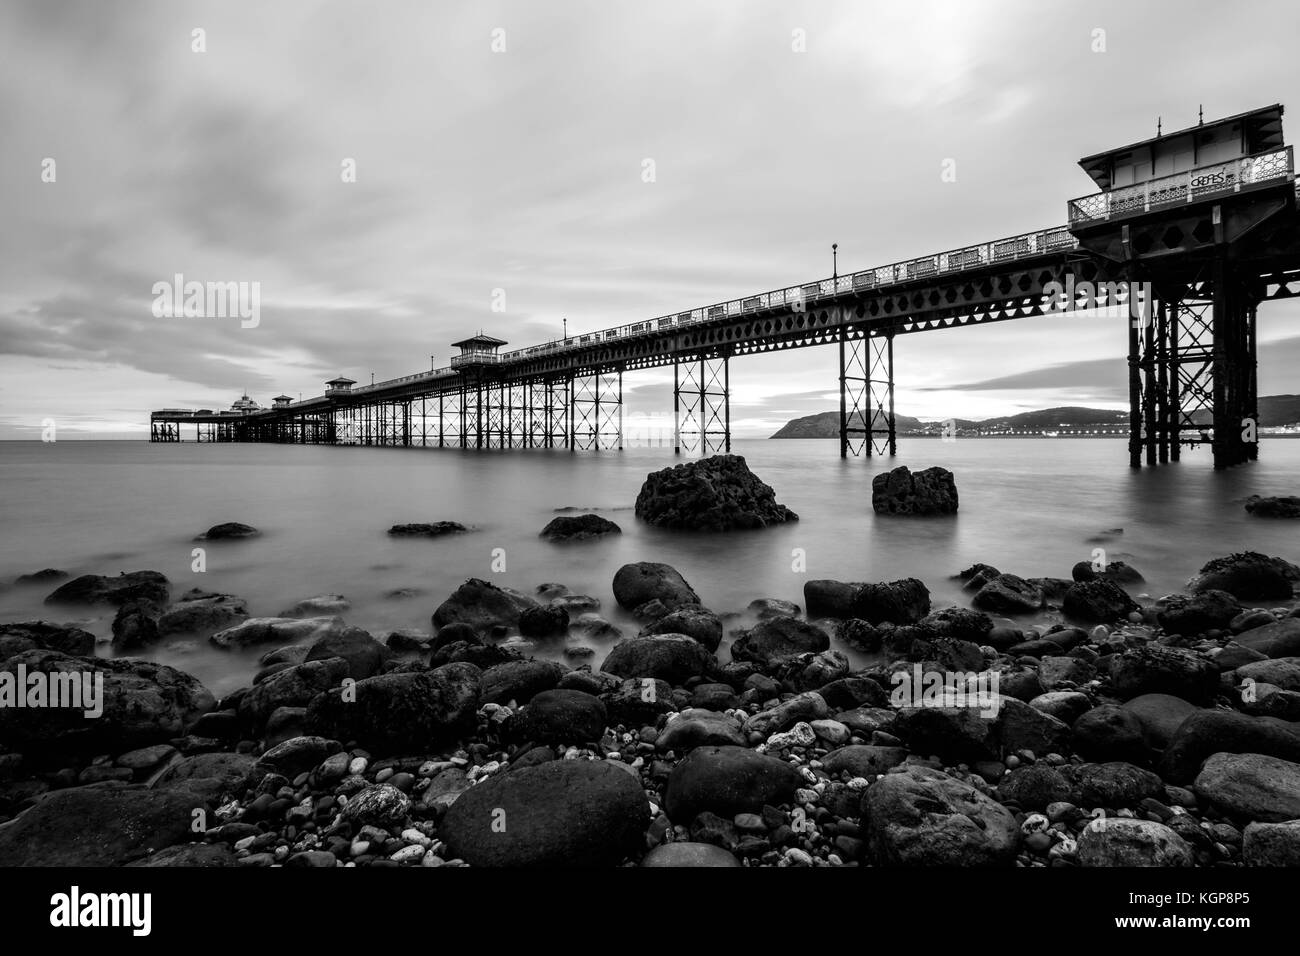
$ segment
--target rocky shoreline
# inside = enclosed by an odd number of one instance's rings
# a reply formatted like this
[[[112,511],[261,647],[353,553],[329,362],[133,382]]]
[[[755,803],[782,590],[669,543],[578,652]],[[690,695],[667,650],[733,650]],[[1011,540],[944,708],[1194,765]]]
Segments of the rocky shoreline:
[[[71,579],[50,595],[51,605],[116,606],[115,647],[129,652],[178,629],[228,648],[267,647],[253,683],[220,700],[180,670],[140,659],[95,657],[93,636],[72,626],[33,621],[0,625],[0,672],[102,679],[102,715],[20,705],[0,706],[0,865],[289,866],[863,866],[1300,866],[1300,567],[1249,551],[1211,560],[1183,593],[1158,598],[1132,593],[1142,575],[1125,565],[1080,563],[1069,578],[1023,578],[980,564],[962,573],[972,606],[934,609],[923,582],[804,582],[804,604],[755,598],[756,626],[730,630],[673,567],[652,563],[625,564],[613,577],[614,598],[643,624],[640,634],[620,640],[598,668],[528,658],[519,643],[605,626],[596,599],[544,582],[530,595],[471,578],[434,610],[429,631],[373,635],[346,622],[346,601],[335,594],[300,602],[279,618],[251,618],[239,597],[191,591],[171,601],[169,581],[155,572]],[[903,675],[956,674],[948,694],[898,697]],[[852,671],[845,647],[878,655],[878,664]],[[1025,625],[1026,614],[1051,615],[1058,623]],[[979,707],[959,696],[979,684]]]

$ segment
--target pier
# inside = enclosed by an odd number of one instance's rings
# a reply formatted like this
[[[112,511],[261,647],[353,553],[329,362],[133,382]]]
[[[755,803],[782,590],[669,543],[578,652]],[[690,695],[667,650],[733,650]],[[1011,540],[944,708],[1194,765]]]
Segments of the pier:
[[[895,455],[894,368],[897,337],[944,328],[1032,318],[1092,307],[1116,311],[1116,342],[1126,342],[1130,395],[1129,462],[1134,468],[1179,460],[1181,449],[1209,441],[1216,469],[1258,457],[1256,316],[1260,303],[1300,295],[1300,220],[1292,149],[1282,138],[1282,105],[1274,105],[1088,156],[1079,161],[1098,191],[1067,203],[1067,224],[782,288],[590,333],[502,352],[507,342],[481,333],[461,341],[449,366],[359,387],[349,378],[329,381],[322,395],[299,401],[280,395],[270,408],[225,411],[165,409],[151,413],[151,441],[263,442],[440,448],[622,449],[624,374],[671,365],[674,373],[674,448],[679,455],[730,450],[730,362],[750,354],[827,345],[838,350],[841,457]],[[1137,288],[1151,290],[1145,302],[1133,298]]]

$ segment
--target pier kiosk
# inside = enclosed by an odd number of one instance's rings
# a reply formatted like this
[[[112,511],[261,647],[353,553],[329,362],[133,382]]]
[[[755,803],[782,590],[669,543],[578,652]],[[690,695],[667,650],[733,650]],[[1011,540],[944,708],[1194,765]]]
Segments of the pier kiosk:
[[[1178,460],[1182,445],[1195,446],[1209,439],[1216,468],[1229,467],[1258,457],[1255,309],[1266,293],[1260,277],[1282,267],[1295,217],[1296,189],[1292,150],[1282,139],[1282,105],[1275,105],[1190,127],[1084,157],[1078,163],[1101,191],[1069,202],[1069,229],[1086,251],[1119,264],[1128,288],[1110,291],[1112,306],[1146,292],[1147,307],[1123,309],[1129,324],[1130,466]]]

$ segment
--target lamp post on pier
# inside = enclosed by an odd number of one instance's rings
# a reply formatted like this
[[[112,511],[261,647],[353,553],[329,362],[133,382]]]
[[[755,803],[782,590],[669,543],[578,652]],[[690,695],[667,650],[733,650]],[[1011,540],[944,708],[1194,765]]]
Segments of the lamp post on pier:
[[[838,276],[837,271],[837,250],[838,246],[837,242],[832,244],[833,262],[833,281],[837,280]]]

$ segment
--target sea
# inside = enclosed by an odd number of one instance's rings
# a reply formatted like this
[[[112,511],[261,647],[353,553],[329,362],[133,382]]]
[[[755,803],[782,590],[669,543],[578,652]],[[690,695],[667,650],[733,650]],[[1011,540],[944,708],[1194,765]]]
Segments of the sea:
[[[171,579],[173,598],[193,587],[241,596],[254,616],[273,616],[307,597],[336,592],[352,602],[345,619],[378,635],[401,627],[430,631],[432,611],[470,576],[531,593],[547,582],[600,599],[602,615],[632,636],[639,625],[613,601],[611,579],[623,563],[654,560],[675,566],[730,630],[752,624],[749,602],[762,597],[802,602],[805,580],[885,581],[914,576],[927,583],[935,606],[970,603],[954,574],[979,561],[1025,577],[1069,577],[1073,564],[1097,557],[1127,561],[1147,578],[1134,592],[1158,596],[1181,588],[1207,559],[1245,548],[1300,561],[1300,523],[1252,517],[1242,507],[1246,497],[1300,492],[1300,441],[1264,439],[1257,462],[1216,473],[1205,448],[1187,451],[1179,464],[1130,470],[1123,439],[902,439],[896,458],[840,458],[834,440],[740,440],[732,447],[800,518],[796,524],[717,535],[653,529],[636,519],[632,505],[648,473],[683,462],[667,447],[636,447],[618,451],[504,450],[482,451],[244,444],[153,444],[142,441],[0,442],[0,584],[0,622],[44,619],[78,624],[99,637],[98,654],[111,657],[112,609],[50,607],[42,602],[55,585],[12,587],[17,575],[51,567],[77,574],[156,569]],[[871,477],[895,465],[947,467],[955,474],[961,505],[956,516],[917,518],[876,515],[871,506]],[[219,695],[250,683],[260,652],[230,653],[193,639],[167,641],[144,655],[192,673]],[[559,545],[538,536],[556,514],[590,511],[617,522],[622,535]],[[392,524],[453,520],[473,528],[469,534],[429,539],[390,537]],[[613,642],[574,636],[537,643],[528,653],[560,660],[568,643],[593,647],[596,667]],[[206,528],[229,520],[252,524],[263,534],[247,541],[195,542]],[[403,587],[417,590],[412,598],[385,597]],[[204,570],[196,571],[194,548],[204,548]],[[1023,624],[1051,621],[1049,612]]]

